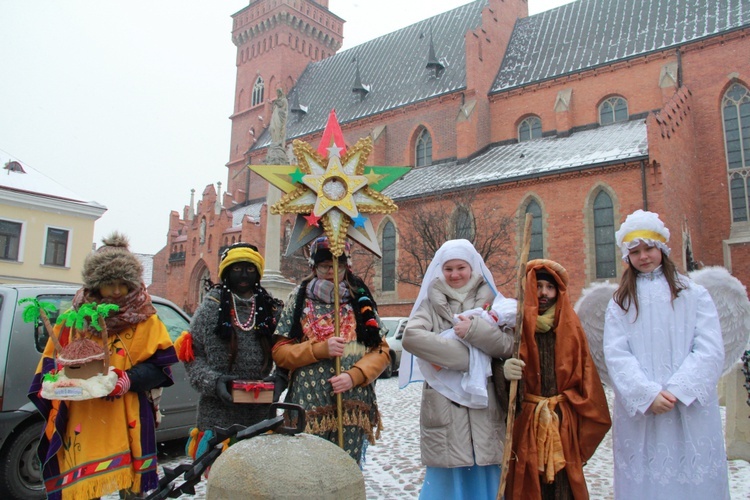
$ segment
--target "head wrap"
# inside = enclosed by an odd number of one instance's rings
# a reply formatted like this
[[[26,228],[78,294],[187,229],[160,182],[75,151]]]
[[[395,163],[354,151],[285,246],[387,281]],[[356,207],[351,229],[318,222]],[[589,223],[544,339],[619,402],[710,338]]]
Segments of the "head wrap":
[[[238,262],[248,262],[253,264],[256,268],[261,279],[262,279],[264,270],[264,259],[258,251],[251,248],[245,244],[239,245],[230,247],[224,252],[219,268],[219,277],[222,278],[225,269]]]
[[[327,236],[321,236],[314,240],[310,247],[310,256],[308,261],[311,268],[322,262],[334,259],[330,249],[330,242]],[[351,267],[351,259],[350,255],[351,249],[351,245],[348,240],[344,242],[344,251],[341,257],[346,258],[347,267]]]
[[[99,290],[101,286],[121,279],[127,284],[130,291],[141,289],[143,268],[139,260],[128,249],[128,238],[119,232],[114,232],[103,240],[104,245],[87,256],[84,262],[82,273],[84,288],[91,290]]]
[[[458,239],[445,242],[438,250],[428,267],[423,279],[419,294],[411,311],[410,317],[416,312],[423,300],[427,297],[430,287],[435,279],[439,279],[444,280],[442,269],[444,264],[449,261],[457,259],[462,260],[468,263],[472,270],[472,274],[481,274],[496,295],[497,291],[492,274],[487,267],[481,255],[477,252],[472,243],[465,239]]]
[[[618,247],[620,247],[622,254],[622,260],[629,263],[628,256],[631,249],[637,247],[641,242],[645,243],[648,247],[656,246],[662,250],[667,256],[670,254],[670,249],[667,245],[670,236],[670,232],[659,218],[658,214],[653,212],[645,211],[639,209],[629,215],[615,234]]]

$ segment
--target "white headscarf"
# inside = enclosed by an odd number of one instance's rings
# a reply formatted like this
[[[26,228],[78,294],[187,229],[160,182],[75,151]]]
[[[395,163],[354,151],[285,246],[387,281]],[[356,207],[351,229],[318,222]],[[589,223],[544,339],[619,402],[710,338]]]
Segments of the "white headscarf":
[[[430,287],[435,279],[439,279],[444,281],[443,266],[448,261],[457,259],[465,261],[470,265],[473,274],[481,274],[496,295],[497,291],[492,274],[487,267],[481,255],[477,252],[472,243],[465,239],[457,239],[445,242],[438,250],[428,267],[423,279],[420,291],[409,317],[411,318],[415,313],[428,294]]]

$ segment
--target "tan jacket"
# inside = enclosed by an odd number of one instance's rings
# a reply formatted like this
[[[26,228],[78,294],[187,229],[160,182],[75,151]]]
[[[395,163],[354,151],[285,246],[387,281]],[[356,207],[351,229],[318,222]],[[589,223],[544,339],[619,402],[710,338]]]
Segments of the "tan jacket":
[[[477,465],[501,464],[505,431],[505,414],[499,408],[490,377],[488,383],[489,405],[484,409],[472,409],[457,405],[425,384],[422,394],[421,413],[421,457],[424,465],[435,467],[459,467]],[[449,286],[440,280],[436,280],[431,287],[427,297],[407,324],[403,339],[403,348],[420,358],[434,364],[456,370],[467,371],[469,367],[469,350],[461,341],[442,338],[439,334],[453,327],[453,314],[492,303],[494,294],[481,276],[474,275],[470,281],[471,288],[462,304],[450,296]],[[506,332],[478,317],[472,317],[470,329],[464,339],[493,357],[506,358],[512,354],[513,342],[512,333]]]

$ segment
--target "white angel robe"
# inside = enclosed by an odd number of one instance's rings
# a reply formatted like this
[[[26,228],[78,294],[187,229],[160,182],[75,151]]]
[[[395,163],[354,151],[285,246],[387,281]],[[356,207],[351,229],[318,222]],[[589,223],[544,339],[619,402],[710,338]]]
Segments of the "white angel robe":
[[[718,315],[714,304],[706,289],[684,277],[679,277],[687,286],[672,303],[668,284],[659,266],[654,272],[637,276],[637,288],[639,308],[637,318],[634,306],[626,314],[612,299],[607,308],[603,340],[605,360],[615,393],[613,426],[614,484],[616,499],[709,499],[714,500],[729,499],[728,470],[716,387],[722,371],[724,351]],[[662,389],[670,392],[679,400],[671,411],[657,415],[647,410]]]

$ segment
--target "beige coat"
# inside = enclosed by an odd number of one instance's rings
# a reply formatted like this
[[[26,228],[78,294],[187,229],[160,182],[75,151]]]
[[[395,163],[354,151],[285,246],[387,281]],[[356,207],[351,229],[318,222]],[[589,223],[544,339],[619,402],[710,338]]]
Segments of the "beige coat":
[[[425,384],[423,388],[420,419],[421,427],[421,457],[424,465],[435,467],[460,467],[476,465],[501,464],[505,431],[505,414],[499,408],[490,377],[488,383],[489,405],[484,409],[472,409],[457,405]],[[438,279],[432,284],[427,297],[407,323],[403,339],[403,347],[414,355],[431,363],[455,370],[469,371],[469,350],[461,341],[442,338],[439,334],[453,327],[452,315],[493,302],[494,294],[481,276],[475,275],[471,277],[469,291],[462,303],[453,297],[449,285]],[[513,340],[512,333],[506,332],[478,317],[472,317],[470,329],[464,339],[493,357],[506,358],[512,354]]]

